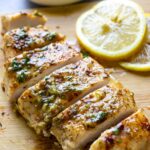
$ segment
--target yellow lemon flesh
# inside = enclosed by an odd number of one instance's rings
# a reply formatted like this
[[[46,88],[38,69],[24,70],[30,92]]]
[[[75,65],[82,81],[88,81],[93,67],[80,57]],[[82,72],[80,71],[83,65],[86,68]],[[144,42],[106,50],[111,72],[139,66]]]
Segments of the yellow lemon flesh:
[[[92,54],[96,54],[95,55],[108,60],[119,60],[124,59],[128,57],[137,51],[143,41],[146,29],[146,22],[142,8],[136,4],[136,3],[129,0],[122,1],[120,0],[106,0],[101,2],[94,7],[90,10],[85,13],[78,18],[76,26],[76,33],[78,38],[80,42],[85,48],[88,51]]]
[[[140,51],[137,55],[132,57],[129,61],[125,62],[121,62],[120,65],[125,68],[129,70],[136,71],[150,71],[150,14],[146,14],[145,17],[146,15],[147,25],[147,35],[146,40],[143,46],[140,50]]]

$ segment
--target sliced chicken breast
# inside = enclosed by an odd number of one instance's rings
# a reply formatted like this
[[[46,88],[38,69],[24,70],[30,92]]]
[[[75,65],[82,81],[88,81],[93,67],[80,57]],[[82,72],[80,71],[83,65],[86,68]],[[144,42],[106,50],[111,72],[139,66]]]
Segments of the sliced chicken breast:
[[[109,84],[91,93],[77,102],[73,105],[66,109],[54,118],[52,122],[52,126],[51,131],[52,133],[57,139],[62,146],[63,150],[78,150],[83,149],[84,146],[88,143],[92,141],[99,136],[101,132],[102,132],[106,129],[117,123],[121,120],[133,113],[136,109],[135,101],[134,100],[133,93],[129,91],[130,90],[124,88],[118,83],[112,80]]]
[[[36,11],[35,11],[31,13],[24,12],[20,12],[12,15],[12,14],[4,16],[1,17],[1,23],[2,25],[1,30],[2,34],[6,33],[6,32],[16,28],[21,28],[25,26],[34,27],[39,25],[43,25],[45,24],[47,20],[45,16],[43,16],[40,12]]]
[[[97,63],[96,61],[89,57],[87,57],[82,60],[74,64],[71,64],[60,69],[54,72],[38,83],[34,86],[26,90],[21,96],[18,101],[18,108],[23,117],[27,120],[30,127],[34,128],[37,133],[40,134],[44,134],[44,136],[50,136],[50,132],[51,122],[52,118],[56,116],[56,115],[67,107],[72,104],[85,95],[91,91],[102,86],[108,82],[108,74],[106,74],[102,66]]]
[[[36,49],[32,51],[25,52],[13,58],[8,60],[8,61],[5,65],[6,69],[6,73],[4,81],[4,84],[6,88],[7,93],[11,101],[12,100],[16,100],[21,94],[24,90],[33,85],[46,76],[55,70],[64,66],[65,65],[76,62],[81,59],[82,59],[82,55],[79,51],[79,49],[75,48],[76,47],[72,45],[68,45],[67,43],[54,43],[39,49]]]
[[[33,49],[42,47],[47,45],[48,44],[53,43],[51,42],[62,41],[64,38],[64,36],[58,33],[54,32],[52,32],[48,31],[48,29],[42,26],[39,26],[35,27],[25,27],[14,29],[6,33],[3,37],[3,47],[4,55],[6,59],[6,60],[20,54],[24,51],[26,51],[33,50]]]
[[[100,137],[92,144],[90,150],[150,150],[150,122],[145,115],[143,110],[141,109],[137,111],[137,112],[121,122],[117,125],[109,129],[102,133]]]

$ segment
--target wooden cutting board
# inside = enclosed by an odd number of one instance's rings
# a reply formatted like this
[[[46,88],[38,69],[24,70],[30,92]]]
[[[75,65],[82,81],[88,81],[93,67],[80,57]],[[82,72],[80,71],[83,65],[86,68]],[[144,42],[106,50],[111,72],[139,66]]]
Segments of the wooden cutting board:
[[[58,144],[55,142],[55,144],[50,144],[54,142],[53,141],[52,138],[48,139],[43,138],[38,136],[29,128],[28,127],[23,119],[13,111],[9,102],[6,96],[2,91],[0,87],[0,150],[52,150],[56,150],[56,148]],[[48,17],[48,21],[47,25],[50,29],[61,32],[66,35],[68,39],[75,39],[75,24],[76,20],[81,13],[87,10],[97,3],[95,2],[88,2],[90,3],[77,4],[69,6],[61,7],[46,8],[38,9]],[[115,66],[113,70],[113,74],[117,79],[123,83],[125,87],[129,88],[131,90],[135,93],[135,99],[138,106],[139,107],[150,106],[150,72],[148,73],[142,74],[130,72],[128,72],[122,69],[117,66]],[[135,0],[138,2],[144,7],[145,11],[145,12],[150,13],[150,1],[148,0]],[[2,80],[3,76],[4,69],[3,66],[3,55],[1,51],[0,52],[0,80]],[[59,150],[62,148],[58,147],[57,149]],[[109,66],[105,65],[107,67],[111,67]]]

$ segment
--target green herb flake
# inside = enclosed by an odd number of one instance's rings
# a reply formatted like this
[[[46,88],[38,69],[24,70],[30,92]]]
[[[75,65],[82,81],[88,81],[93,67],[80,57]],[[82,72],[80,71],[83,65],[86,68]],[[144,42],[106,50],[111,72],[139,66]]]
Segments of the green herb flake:
[[[67,76],[65,77],[68,81],[72,81],[73,77],[71,76]]]
[[[41,96],[44,96],[45,95],[45,91],[43,90],[41,90],[37,93]]]
[[[101,112],[95,113],[91,113],[86,115],[87,119],[86,123],[85,121],[85,125],[88,129],[90,127],[91,128],[95,127],[96,123],[99,123],[105,120],[107,116],[107,113],[105,112],[99,111]]]
[[[49,79],[49,77],[47,75],[45,78],[45,81],[48,81]]]
[[[22,69],[22,64],[15,59],[14,59],[11,64],[11,66],[10,70],[14,71],[18,71]]]
[[[115,128],[113,131],[114,136],[115,135],[118,135],[120,132],[118,128]]]
[[[100,111],[102,112],[100,112],[93,114],[92,118],[92,122],[100,122],[104,120],[106,118],[107,114],[107,113]]]
[[[83,51],[82,52],[83,58],[85,58],[89,57],[89,54],[87,52]]]
[[[24,70],[22,71],[21,71],[17,73],[17,81],[20,83],[26,82],[25,81],[27,77],[26,71]]]
[[[90,104],[86,104],[85,106],[86,108],[90,108]]]
[[[47,103],[48,104],[53,103],[56,97],[57,96],[53,95],[49,97],[45,97],[41,99],[42,104],[43,103]]]
[[[51,105],[51,107],[49,109],[49,111],[53,112],[57,112],[58,110],[58,105],[56,104],[55,104]]]
[[[52,40],[56,37],[56,33],[54,32],[46,34],[44,38],[46,39],[44,40]]]
[[[117,143],[122,143],[122,141],[123,140],[119,139],[118,138]]]
[[[26,65],[27,65],[30,60],[30,58],[29,57],[25,57],[22,61],[23,64]]]
[[[90,108],[90,104],[86,104],[84,107],[83,106],[81,110],[84,111],[88,110]]]
[[[11,71],[15,71],[16,72],[22,70],[24,66],[25,67],[30,68],[29,64],[27,63],[31,60],[27,57],[25,57],[25,58],[20,61],[22,62],[19,62],[16,58],[12,61],[11,66],[11,67],[7,68]]]
[[[34,39],[30,37],[27,41],[27,44],[30,46],[35,43],[35,40]]]
[[[63,99],[65,99],[67,97],[64,95],[59,96]]]
[[[51,85],[48,91],[49,93],[50,94],[59,95],[59,92],[57,90],[55,85]]]
[[[26,38],[28,36],[24,29],[23,28],[21,29],[20,30],[17,34],[16,37],[17,35],[18,40]]]

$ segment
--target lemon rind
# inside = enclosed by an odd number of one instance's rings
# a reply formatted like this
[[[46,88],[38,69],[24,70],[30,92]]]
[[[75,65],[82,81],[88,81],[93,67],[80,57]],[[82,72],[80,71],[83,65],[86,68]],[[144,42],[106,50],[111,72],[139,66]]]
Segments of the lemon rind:
[[[135,64],[124,62],[120,62],[122,63],[119,63],[121,67],[122,67],[128,70],[134,71],[145,72],[149,72],[150,70],[150,62],[146,64]]]

